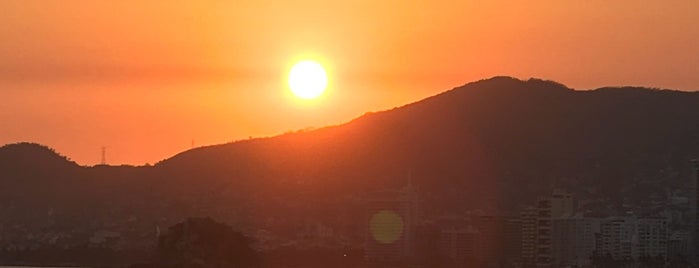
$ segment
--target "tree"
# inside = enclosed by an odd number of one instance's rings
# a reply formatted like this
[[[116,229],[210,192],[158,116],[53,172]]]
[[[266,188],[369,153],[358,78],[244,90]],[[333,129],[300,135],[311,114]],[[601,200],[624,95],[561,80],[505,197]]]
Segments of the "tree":
[[[196,267],[253,267],[257,264],[255,251],[251,247],[251,240],[239,232],[234,231],[231,227],[208,218],[190,218],[169,228],[166,234],[160,237],[157,249],[157,265],[163,267],[183,268]]]

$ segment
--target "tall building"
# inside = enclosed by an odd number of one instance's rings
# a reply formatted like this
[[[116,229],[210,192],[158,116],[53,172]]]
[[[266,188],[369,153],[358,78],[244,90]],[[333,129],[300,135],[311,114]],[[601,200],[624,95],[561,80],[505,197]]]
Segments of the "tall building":
[[[692,225],[691,231],[690,252],[692,252],[692,256],[690,256],[691,261],[693,262],[695,266],[699,266],[699,209],[698,211],[699,203],[699,159],[695,159],[690,161],[691,165],[691,171],[690,184],[692,188],[692,192],[690,195],[690,209]]]
[[[553,220],[572,216],[575,210],[573,198],[571,194],[561,190],[554,190],[551,196],[544,198],[538,200],[535,207],[536,213],[536,221],[534,246],[535,256],[534,261],[537,267],[554,267],[553,258],[553,228]]]
[[[672,261],[686,260],[688,256],[689,252],[690,233],[686,231],[676,231],[670,235],[668,239],[667,254],[669,260]]]
[[[575,210],[574,200],[571,194],[561,190],[554,190],[550,196],[538,199],[534,207],[528,207],[523,210],[520,215],[521,237],[521,262],[525,265],[535,265],[538,267],[553,267],[554,263],[553,257],[553,240],[552,233],[553,221],[557,219],[570,217],[574,214]]]
[[[527,207],[520,213],[521,233],[521,252],[520,257],[522,263],[528,266],[536,262],[536,253],[537,231],[537,209],[534,207]]]
[[[556,218],[569,217],[573,215],[575,211],[574,200],[572,194],[562,190],[556,188],[553,192],[550,198],[551,202],[551,217]]]
[[[538,201],[536,207],[537,214],[536,217],[536,222],[535,257],[536,267],[552,267],[551,231],[552,217],[552,200],[549,198],[545,198]]]
[[[452,261],[457,262],[463,262],[468,260],[472,260],[476,258],[476,235],[477,231],[471,226],[460,228],[445,228],[440,231],[439,246],[441,254],[442,255]]]
[[[477,243],[476,251],[477,261],[484,263],[491,262],[495,260],[500,260],[503,254],[501,245],[503,232],[502,227],[504,219],[503,217],[488,215],[479,215],[471,218],[472,224],[477,229],[476,238],[476,245]]]
[[[628,216],[626,217],[615,217],[603,219],[600,226],[600,235],[597,242],[597,254],[602,256],[609,255],[616,260],[637,261],[643,258],[658,258],[667,259],[669,247],[668,222],[667,218],[663,217],[640,217]]]
[[[639,257],[661,257],[666,258],[668,255],[668,222],[666,218],[662,217],[644,217],[637,220],[638,246],[639,247],[638,252]]]
[[[636,260],[638,256],[637,248],[638,240],[636,229],[637,225],[635,217],[610,217],[602,220],[600,224],[600,235],[597,244],[597,253],[602,256],[609,255],[616,260]]]
[[[410,182],[406,188],[399,190],[383,191],[375,193],[368,201],[365,238],[365,259],[374,262],[393,262],[406,261],[412,256],[415,243],[416,209],[416,194]]]
[[[553,219],[552,226],[552,260],[555,267],[586,267],[589,265],[595,249],[596,238],[595,234],[599,232],[599,225],[598,220],[594,218],[574,217],[563,217],[561,218]]]
[[[505,219],[502,231],[503,233],[502,242],[501,240],[503,260],[508,264],[512,266],[517,263],[521,261],[522,244],[517,242],[522,241],[522,234],[523,228],[522,224],[521,219],[515,218],[509,218]]]

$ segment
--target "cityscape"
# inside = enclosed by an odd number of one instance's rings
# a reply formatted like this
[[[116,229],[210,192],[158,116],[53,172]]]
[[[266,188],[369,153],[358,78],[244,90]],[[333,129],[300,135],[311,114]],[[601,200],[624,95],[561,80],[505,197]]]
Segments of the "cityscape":
[[[269,260],[268,266],[285,266],[273,261],[275,254],[329,254],[338,256],[314,263],[302,260],[285,264],[291,267],[310,267],[329,265],[340,260],[348,267],[662,267],[691,267],[696,260],[696,243],[697,183],[699,179],[699,161],[694,160],[686,164],[691,176],[686,178],[691,188],[682,192],[672,192],[651,206],[622,205],[622,210],[606,210],[604,201],[580,199],[567,190],[555,188],[531,202],[518,205],[518,209],[506,213],[502,211],[468,210],[461,213],[431,213],[424,204],[425,194],[413,184],[413,173],[403,177],[404,186],[395,188],[370,192],[355,200],[354,212],[344,211],[345,216],[333,222],[310,216],[301,219],[284,216],[249,225],[258,227],[245,229],[244,234],[254,238],[253,248]],[[87,227],[82,221],[73,223],[84,226],[71,231],[60,224],[59,212],[52,209],[37,218],[35,226],[5,221],[1,226],[3,246],[1,256],[23,263],[23,258],[40,256],[66,264],[102,263],[84,258],[86,251],[105,260],[123,258],[131,262],[151,258],[146,249],[163,242],[161,235],[173,231],[166,228],[168,220],[131,217],[120,222],[109,222],[109,218],[122,217],[117,209],[102,219],[95,218]],[[205,206],[185,213],[208,216],[216,214]],[[64,254],[81,262],[71,262],[51,254]],[[196,204],[196,199],[183,201]],[[288,261],[293,257],[280,257]],[[39,146],[28,144],[15,146]],[[162,211],[166,208],[150,208]]]
[[[650,1],[560,0],[510,1],[286,0],[182,1],[0,0],[0,268],[619,268],[699,268],[699,0]]]
[[[518,216],[495,216],[482,212],[469,215],[451,215],[423,221],[417,220],[418,206],[411,188],[406,188],[397,196],[387,199],[385,194],[379,199],[370,202],[368,227],[365,258],[374,262],[409,262],[417,256],[431,250],[433,255],[422,256],[457,266],[500,267],[686,267],[691,265],[696,257],[693,249],[696,225],[696,196],[686,197],[668,196],[667,203],[659,203],[655,213],[641,214],[634,213],[635,208],[629,206],[629,211],[619,215],[596,216],[571,194],[557,188],[548,196],[542,196],[536,202],[525,207]],[[699,180],[699,162],[692,161],[694,183]],[[400,239],[387,240],[382,237],[391,237],[398,230],[405,230]],[[383,213],[395,213],[396,219],[381,219]]]

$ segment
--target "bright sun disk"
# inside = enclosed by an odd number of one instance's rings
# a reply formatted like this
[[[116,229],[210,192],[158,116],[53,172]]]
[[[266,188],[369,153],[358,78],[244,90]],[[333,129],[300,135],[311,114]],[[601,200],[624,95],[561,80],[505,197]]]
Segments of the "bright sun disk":
[[[297,63],[292,67],[289,73],[288,81],[290,89],[297,97],[305,99],[312,99],[321,95],[327,87],[328,80],[327,79],[327,75],[323,67],[317,62],[310,60],[305,60]]]

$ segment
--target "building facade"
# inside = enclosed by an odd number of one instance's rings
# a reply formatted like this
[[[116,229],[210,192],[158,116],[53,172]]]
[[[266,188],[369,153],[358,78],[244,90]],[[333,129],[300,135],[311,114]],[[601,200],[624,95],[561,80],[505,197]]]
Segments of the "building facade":
[[[639,257],[659,257],[666,258],[668,255],[668,222],[666,218],[662,217],[645,217],[643,218],[639,218],[637,222],[638,244],[639,249],[638,250]]]
[[[468,260],[472,260],[476,258],[476,239],[477,231],[469,226],[464,228],[447,228],[440,230],[439,244],[441,255],[449,260],[456,262],[463,262]]]
[[[638,244],[638,238],[636,234],[636,217],[614,217],[603,219],[600,224],[600,234],[597,240],[597,253],[602,256],[610,255],[613,259],[630,261],[638,259],[638,254],[636,245]]]
[[[525,208],[520,215],[521,235],[521,262],[526,265],[531,264],[541,267],[554,267],[553,222],[557,219],[570,217],[574,214],[575,208],[573,198],[571,194],[561,190],[554,190],[550,196],[538,199],[534,207]]]
[[[527,207],[520,212],[521,231],[521,252],[520,256],[522,264],[534,264],[536,260],[537,219],[537,209],[534,207]]]
[[[692,227],[690,232],[691,234],[690,248],[690,252],[692,252],[692,256],[690,256],[690,261],[694,263],[695,266],[699,266],[699,198],[699,159],[695,159],[690,161],[691,167],[691,171],[690,184],[692,187],[692,192],[690,195],[690,208]]]
[[[405,188],[400,190],[384,191],[375,193],[369,198],[367,208],[367,216],[365,220],[366,231],[365,234],[365,259],[371,262],[397,262],[406,261],[412,257],[415,244],[415,230],[417,218],[416,195],[411,183]]]
[[[563,217],[552,220],[552,260],[555,267],[585,267],[589,265],[595,250],[596,244],[596,235],[599,231],[599,224],[598,220],[594,218],[574,217]]]

